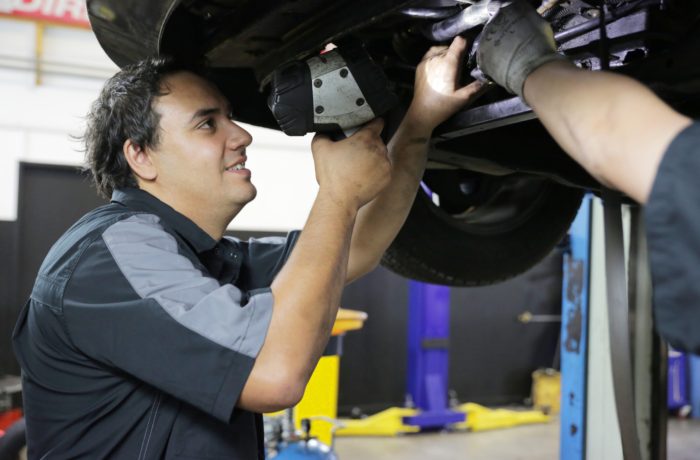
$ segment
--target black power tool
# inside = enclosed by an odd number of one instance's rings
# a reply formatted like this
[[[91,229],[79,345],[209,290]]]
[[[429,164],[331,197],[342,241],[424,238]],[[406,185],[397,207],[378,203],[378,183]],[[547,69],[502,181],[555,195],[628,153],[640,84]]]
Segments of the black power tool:
[[[341,132],[348,136],[365,123],[389,111],[398,101],[397,96],[391,92],[388,78],[360,44],[351,43],[305,60],[293,62],[278,69],[273,73],[268,104],[282,131],[288,135],[299,136],[312,132],[320,132],[329,133],[335,137],[342,137]]]

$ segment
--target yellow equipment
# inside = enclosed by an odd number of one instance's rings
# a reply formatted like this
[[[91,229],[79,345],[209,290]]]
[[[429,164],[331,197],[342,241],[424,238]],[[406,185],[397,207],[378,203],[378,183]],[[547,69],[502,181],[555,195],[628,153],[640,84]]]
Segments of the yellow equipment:
[[[546,423],[552,419],[540,411],[534,410],[519,411],[503,409],[490,409],[474,403],[466,403],[457,407],[457,410],[466,413],[466,421],[455,425],[455,429],[462,429],[470,431],[481,431],[504,428],[525,424],[540,423]]]
[[[548,414],[558,414],[560,409],[561,389],[561,376],[559,372],[553,369],[539,369],[532,373],[533,382],[532,389],[532,400],[534,408],[542,411]]]
[[[339,364],[340,356],[338,352],[342,338],[347,331],[361,329],[367,317],[366,312],[344,309],[340,308],[333,327],[331,340],[326,354],[321,358],[308,383],[303,397],[294,410],[294,422],[297,429],[301,429],[301,422],[304,418],[313,420],[311,426],[310,435],[325,444],[330,446],[332,442],[334,424],[329,419],[335,420],[337,416],[338,382],[339,376]]]

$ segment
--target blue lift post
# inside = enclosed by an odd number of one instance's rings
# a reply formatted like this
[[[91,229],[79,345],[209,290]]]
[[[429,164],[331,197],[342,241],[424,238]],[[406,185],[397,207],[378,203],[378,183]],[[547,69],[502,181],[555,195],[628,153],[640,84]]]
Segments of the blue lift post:
[[[692,418],[696,419],[700,419],[700,356],[694,355],[689,355],[690,392],[690,401],[692,410],[691,413]]]
[[[585,460],[585,431],[588,317],[588,302],[590,265],[591,221],[591,197],[587,194],[569,232],[569,247],[564,256],[562,302],[561,364],[560,460]]]
[[[451,410],[448,406],[449,311],[450,305],[450,293],[448,287],[423,283],[410,280],[409,287],[408,350],[408,363],[407,390],[420,414],[404,418],[404,424],[418,426],[422,429],[439,429],[451,424],[463,422],[466,416],[464,413]]]

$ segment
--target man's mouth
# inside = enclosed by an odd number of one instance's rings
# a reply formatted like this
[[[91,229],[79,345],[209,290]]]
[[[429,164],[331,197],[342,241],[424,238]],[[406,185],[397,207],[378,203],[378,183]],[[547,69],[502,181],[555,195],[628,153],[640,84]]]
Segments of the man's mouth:
[[[241,170],[245,168],[245,162],[241,162],[229,167],[225,168],[226,171],[232,171]]]

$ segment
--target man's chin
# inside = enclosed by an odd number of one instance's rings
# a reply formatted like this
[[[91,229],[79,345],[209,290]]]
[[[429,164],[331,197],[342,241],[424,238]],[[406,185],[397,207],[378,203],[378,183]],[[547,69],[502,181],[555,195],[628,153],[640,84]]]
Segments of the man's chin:
[[[244,206],[252,201],[256,198],[257,194],[257,190],[251,183],[250,189],[247,194],[238,196],[236,201],[237,201],[239,205]]]
[[[251,183],[251,191],[250,196],[248,202],[252,201],[256,198],[257,194],[257,188],[253,185]]]

